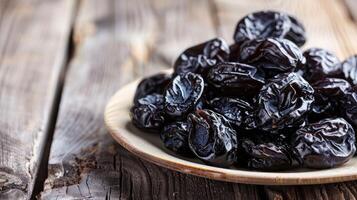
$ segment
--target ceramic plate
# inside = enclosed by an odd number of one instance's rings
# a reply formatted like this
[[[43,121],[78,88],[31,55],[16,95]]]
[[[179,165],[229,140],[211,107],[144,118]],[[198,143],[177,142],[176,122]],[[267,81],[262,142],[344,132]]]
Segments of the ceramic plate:
[[[198,160],[179,157],[165,149],[160,139],[158,134],[148,133],[143,132],[135,128],[131,123],[129,113],[136,87],[140,81],[138,80],[123,87],[111,98],[106,107],[105,112],[105,122],[108,129],[114,139],[125,148],[136,155],[146,160],[167,168],[181,172],[217,180],[242,183],[272,185],[292,185],[315,184],[338,182],[357,179],[357,158],[355,157],[344,165],[336,168],[321,170],[301,169],[289,171],[277,172],[266,172],[250,171],[242,169],[232,168],[229,169],[210,166],[204,164]]]

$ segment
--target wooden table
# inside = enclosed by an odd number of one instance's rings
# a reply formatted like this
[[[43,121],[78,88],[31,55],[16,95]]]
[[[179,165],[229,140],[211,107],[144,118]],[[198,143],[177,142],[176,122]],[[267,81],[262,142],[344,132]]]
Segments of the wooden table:
[[[357,181],[324,185],[304,186],[264,186],[237,184],[215,181],[171,171],[137,158],[116,144],[106,131],[103,121],[103,109],[110,96],[123,85],[138,77],[151,74],[169,67],[179,52],[189,46],[220,35],[232,43],[232,34],[237,20],[246,14],[255,10],[270,9],[286,11],[297,16],[305,24],[309,39],[305,47],[319,46],[334,51],[342,59],[357,52],[357,30],[353,17],[357,4],[350,0],[276,0],[272,1],[264,0],[119,0],[1,0],[0,7],[0,199],[28,199],[36,197],[46,199],[204,199],[357,199]]]

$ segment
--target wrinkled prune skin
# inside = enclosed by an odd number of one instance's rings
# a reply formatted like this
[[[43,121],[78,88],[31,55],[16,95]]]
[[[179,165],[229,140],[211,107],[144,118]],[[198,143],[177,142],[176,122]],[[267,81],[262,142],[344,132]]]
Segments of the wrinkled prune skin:
[[[210,69],[207,76],[207,81],[215,88],[219,91],[224,94],[230,94],[250,95],[256,95],[264,84],[265,81],[262,75],[257,69],[256,67],[249,65],[240,63],[228,62],[224,62],[218,64]]]
[[[260,39],[273,38],[288,39],[295,43],[296,45],[301,46],[306,42],[305,31],[303,25],[299,22],[295,18],[284,13],[277,12],[271,11],[260,11],[248,15],[241,19],[238,23],[236,27],[234,35],[234,39],[236,43],[241,44],[247,40]]]
[[[204,80],[200,75],[189,72],[187,73],[176,76],[168,86],[166,90],[165,97],[164,107],[165,111],[169,116],[176,117],[181,117],[186,116],[189,112],[193,110],[198,103],[202,95],[204,88]]]
[[[206,110],[198,110],[188,116],[191,129],[189,136],[189,145],[193,153],[201,160],[206,163],[210,165],[226,167],[231,165],[236,161],[237,141],[237,134],[234,129],[231,128],[229,124],[223,116],[210,110],[204,109]]]
[[[334,78],[325,78],[318,81],[311,85],[314,89],[314,96],[315,100],[312,106],[311,113],[309,117],[310,121],[315,121],[324,118],[338,116],[341,112],[344,97],[348,92],[351,88],[350,84],[346,81],[342,79]]]
[[[209,102],[209,106],[210,106],[212,110],[222,115],[228,120],[230,124],[236,128],[242,127],[246,129],[250,129],[251,127],[255,127],[254,114],[254,110],[253,106],[249,103],[241,99],[237,98],[222,97],[218,97],[213,99]]]
[[[354,87],[349,91],[347,91],[343,98],[343,112],[345,119],[351,123],[354,127],[357,127],[357,88],[355,87]]]
[[[339,60],[334,54],[326,50],[319,48],[312,48],[307,50],[303,53],[303,54],[306,59],[306,64],[302,67],[303,72],[303,76],[307,81],[312,82],[328,77],[333,77],[338,76],[339,72],[340,74]]]
[[[185,122],[178,121],[164,126],[163,131],[161,131],[160,137],[164,144],[166,148],[180,155],[187,157],[192,157],[193,155],[189,147],[188,141],[188,137],[190,130],[189,123]]]
[[[134,125],[138,128],[146,131],[153,132],[159,132],[162,128],[164,124],[165,121],[163,107],[164,103],[164,99],[162,95],[158,94],[150,94],[152,95],[147,95],[146,97],[138,99],[137,101],[131,109],[131,118]]]
[[[341,64],[341,68],[343,76],[347,81],[353,85],[357,85],[357,55],[355,55],[348,58],[344,61]]]
[[[274,139],[270,139],[264,142],[255,142],[249,139],[245,139],[242,143],[242,147],[245,154],[248,155],[247,162],[246,164],[248,168],[251,168],[256,170],[271,171],[283,170],[288,169],[293,167],[297,162],[293,155],[290,147],[287,143],[283,142],[279,142]]]
[[[277,74],[287,72],[293,72],[296,68],[305,64],[306,60],[301,51],[295,44],[288,40],[284,39],[279,39],[267,38],[269,39],[257,40],[251,40],[243,43],[240,48],[239,60],[244,63],[250,64],[264,71],[266,77],[271,77]]]
[[[284,74],[279,74],[269,81],[261,90],[258,96],[257,124],[262,130],[274,132],[280,129],[303,126],[305,122],[305,116],[309,110],[314,99],[313,95],[314,91],[310,84],[299,75],[295,73],[286,73]]]
[[[156,93],[159,94],[163,94],[167,85],[169,84],[171,80],[171,76],[167,74],[163,73],[159,73],[146,78],[145,78],[141,81],[137,87],[134,98],[134,102],[135,102],[139,101],[137,100],[144,97],[150,94]]]
[[[215,65],[220,62],[228,60],[230,53],[229,47],[225,41],[221,38],[216,38],[203,43],[197,45],[185,50],[177,59],[174,64],[174,75],[178,75],[180,74],[189,72],[203,74],[211,67]]]
[[[320,169],[325,168],[329,168],[341,165],[349,160],[354,154],[356,150],[355,143],[355,132],[350,124],[342,118],[327,118],[315,123],[310,124],[297,130],[293,138],[292,142],[294,150],[302,161],[304,166],[310,168],[315,168]]]

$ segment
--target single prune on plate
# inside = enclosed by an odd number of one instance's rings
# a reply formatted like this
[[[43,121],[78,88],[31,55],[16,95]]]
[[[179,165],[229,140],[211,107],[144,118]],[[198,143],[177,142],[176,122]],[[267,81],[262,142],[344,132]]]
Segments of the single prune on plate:
[[[230,50],[227,44],[224,39],[220,38],[216,38],[203,43],[202,43],[187,49],[178,57],[174,64],[174,75],[190,72],[202,74],[212,66],[213,66],[220,62],[228,60],[230,54]]]
[[[356,150],[355,143],[355,133],[351,125],[347,121],[342,118],[327,118],[315,123],[310,124],[297,130],[293,136],[292,143],[293,148],[299,158],[303,163],[304,166],[310,168],[329,168],[341,165],[351,159]]]
[[[193,155],[189,147],[188,141],[188,137],[190,130],[190,124],[186,122],[181,121],[177,121],[166,125],[164,126],[163,131],[161,131],[160,137],[163,142],[165,147],[174,152],[180,155],[188,157],[192,157]]]
[[[225,167],[229,166],[236,161],[237,141],[237,134],[234,129],[231,128],[227,120],[221,115],[210,110],[205,109],[203,110],[197,110],[189,115],[188,118],[189,123],[191,123],[191,130],[189,136],[189,145],[191,149],[197,158],[208,164],[216,166],[221,166]]]
[[[248,155],[246,163],[247,167],[257,170],[272,171],[283,170],[291,168],[298,163],[295,158],[288,143],[276,141],[275,137],[266,141],[254,141],[250,139],[245,139],[242,143],[242,147],[245,154]]]
[[[357,55],[355,55],[348,58],[344,61],[341,64],[341,68],[343,76],[343,77],[353,85],[357,85]]]
[[[228,120],[231,125],[237,128],[239,127],[243,127],[248,129],[251,127],[255,127],[254,122],[254,110],[253,106],[249,103],[241,99],[237,98],[222,97],[218,97],[209,101],[209,105],[212,110],[222,115]]]
[[[258,96],[257,124],[262,130],[274,132],[280,129],[303,126],[305,122],[305,116],[310,109],[310,107],[314,99],[313,95],[314,91],[310,84],[299,75],[295,73],[283,73],[285,74],[280,74],[271,79],[261,90]]]
[[[227,62],[222,62],[211,68],[208,73],[207,77],[207,81],[215,88],[220,92],[232,95],[237,94],[245,96],[250,95],[256,95],[264,84],[265,81],[262,75],[257,69],[256,67],[249,65],[241,63]]]
[[[333,53],[323,49],[319,48],[311,48],[307,50],[303,53],[303,54],[306,59],[306,63],[302,68],[303,73],[303,77],[308,81],[311,82],[319,80],[323,78],[329,77],[333,77],[338,76],[339,72],[340,74],[339,60]]]
[[[164,102],[163,95],[157,94],[150,94],[152,95],[147,95],[146,97],[138,99],[137,101],[131,109],[131,118],[133,123],[137,128],[152,132],[157,132],[161,130],[163,126],[165,121],[163,108]]]
[[[141,81],[137,87],[134,98],[134,102],[137,102],[137,100],[146,96],[150,94],[156,93],[159,94],[163,94],[167,85],[168,85],[171,80],[171,76],[169,74],[163,73],[159,73],[146,78],[145,78]]]
[[[269,39],[256,40],[252,40],[244,42],[240,47],[239,58],[240,62],[247,63],[257,67],[265,72],[266,77],[271,77],[277,74],[285,72],[293,72],[296,68],[305,64],[306,60],[301,51],[295,44],[288,40],[284,39],[279,39],[267,38]]]
[[[288,39],[295,43],[296,45],[301,46],[306,42],[305,30],[302,24],[292,16],[285,13],[270,11],[261,11],[259,12],[251,13],[240,20],[237,25],[235,31],[234,35],[234,39],[236,43],[240,44],[248,40],[258,39],[275,38]]]
[[[198,103],[201,97],[204,90],[204,81],[202,77],[198,74],[193,73],[189,72],[188,73],[177,75],[168,86],[165,93],[164,109],[167,114],[172,117],[183,117],[193,110]]]
[[[322,118],[333,117],[340,115],[342,110],[343,101],[345,96],[351,88],[350,84],[345,80],[337,78],[325,78],[312,84],[314,90],[314,98],[315,100],[312,105],[311,112],[310,117],[309,115],[310,120],[314,121],[319,120]]]

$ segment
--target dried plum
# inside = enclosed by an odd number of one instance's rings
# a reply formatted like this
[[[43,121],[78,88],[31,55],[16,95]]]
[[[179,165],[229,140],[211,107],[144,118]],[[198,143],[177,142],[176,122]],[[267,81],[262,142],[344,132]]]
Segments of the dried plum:
[[[246,95],[256,95],[259,91],[265,82],[262,76],[255,67],[246,64],[229,62],[224,62],[219,64],[218,64],[210,69],[207,76],[207,81],[214,87],[218,90],[223,93],[235,94]]]
[[[272,79],[263,87],[258,96],[258,104],[259,106],[257,114],[257,123],[260,128],[266,131],[275,131],[280,129],[293,127],[296,126],[302,126],[305,122],[305,115],[310,109],[310,107],[314,99],[313,95],[314,91],[310,84],[304,80],[301,76],[295,73],[286,73],[284,74],[279,74]]]
[[[141,129],[152,132],[156,132],[160,131],[163,126],[165,121],[163,109],[164,99],[163,101],[163,96],[159,94],[150,94],[152,95],[147,95],[146,97],[138,99],[137,101],[131,109],[131,116],[133,124],[138,128]]]
[[[302,161],[304,166],[310,168],[329,168],[341,165],[349,160],[354,154],[356,150],[355,143],[355,132],[350,124],[342,118],[328,118],[301,128],[293,136],[293,147],[296,153]]]
[[[357,55],[355,55],[348,58],[344,61],[341,64],[341,68],[343,75],[343,77],[353,85],[357,85]]]
[[[178,121],[167,125],[165,125],[163,130],[160,135],[161,138],[165,146],[165,147],[178,154],[184,156],[188,157],[192,157],[192,153],[189,147],[188,141],[188,137],[190,129],[189,127],[189,123],[185,122]]]
[[[322,79],[322,78],[338,76],[340,69],[339,65],[338,65],[340,61],[339,60],[334,54],[330,52],[320,48],[313,48],[306,50],[303,54],[306,59],[306,63],[302,70],[303,70],[303,76],[306,80],[310,81],[314,81]]]
[[[236,43],[240,44],[248,40],[258,39],[275,38],[288,39],[295,43],[296,45],[301,46],[306,42],[305,30],[302,24],[297,20],[295,18],[284,13],[271,11],[261,11],[259,12],[252,13],[242,18],[238,23],[236,27],[234,35],[234,39]]]
[[[264,71],[267,77],[271,77],[277,74],[285,72],[291,72],[295,70],[295,68],[299,67],[305,64],[306,60],[301,51],[295,44],[288,40],[284,39],[279,39],[267,38],[269,39],[257,40],[251,40],[243,43],[240,48],[239,60],[244,63],[250,64]]]
[[[189,114],[189,121],[192,129],[189,135],[189,145],[194,154],[200,159],[206,163],[217,166],[228,166],[235,162],[236,158],[237,144],[237,136],[235,130],[230,127],[229,124],[223,116],[210,110],[204,109],[206,110],[198,110],[193,113]]]
[[[255,127],[254,119],[253,114],[254,116],[254,110],[253,106],[249,103],[241,99],[236,98],[222,97],[218,97],[213,99],[209,102],[209,104],[213,111],[214,111],[222,115],[228,120],[231,125],[237,127],[235,128],[242,127],[246,128],[248,129],[254,127]]]
[[[189,72],[184,74],[179,75],[174,78],[167,88],[165,95],[164,109],[168,115],[175,117],[181,117],[187,114],[192,111],[199,101],[203,92],[204,88],[204,80],[200,75]]]
[[[343,103],[343,109],[342,109],[344,113],[343,113],[344,115],[343,116],[355,127],[357,127],[357,89],[355,86],[354,88],[346,92],[346,93],[343,98],[342,105]]]
[[[145,78],[141,81],[137,87],[134,98],[134,102],[137,102],[137,100],[146,96],[153,93],[162,94],[164,93],[166,87],[171,80],[171,76],[165,73],[159,73],[146,78]]]
[[[198,73],[200,74],[205,72],[209,68],[220,62],[228,60],[230,52],[229,47],[225,41],[221,38],[216,38],[206,42],[192,47],[184,51],[177,59],[174,64],[174,75],[176,75],[189,72]]]
[[[312,103],[311,115],[309,116],[310,120],[315,121],[321,119],[321,117],[325,117],[323,118],[338,116],[341,112],[342,105],[343,103],[344,97],[351,88],[350,84],[346,81],[342,79],[334,78],[325,78],[314,83],[312,86],[314,89],[314,96],[315,100],[313,104]]]

